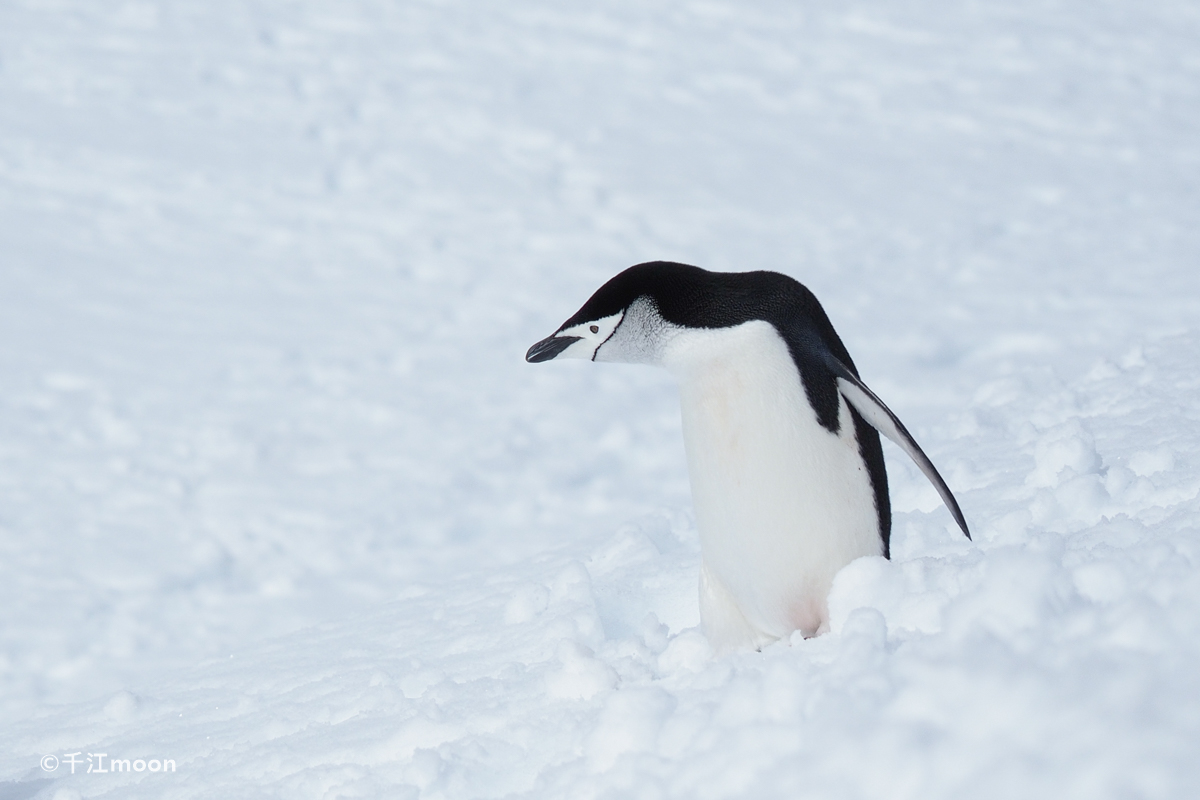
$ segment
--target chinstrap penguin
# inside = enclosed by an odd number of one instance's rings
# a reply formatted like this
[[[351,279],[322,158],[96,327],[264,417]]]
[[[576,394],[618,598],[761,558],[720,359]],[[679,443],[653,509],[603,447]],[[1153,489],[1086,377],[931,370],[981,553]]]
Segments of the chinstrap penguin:
[[[961,510],[941,476],[899,420],[860,379],[853,362],[814,294],[794,279],[774,272],[717,273],[678,263],[652,262],[630,267],[607,282],[551,336],[533,345],[525,355],[529,363],[568,358],[658,365],[672,371],[679,385],[685,446],[701,548],[700,608],[703,631],[716,652],[764,645],[799,630],[811,637],[828,627],[827,598],[835,573],[858,556],[889,555],[891,511],[879,431],[901,447],[932,482],[965,535],[971,538]]]

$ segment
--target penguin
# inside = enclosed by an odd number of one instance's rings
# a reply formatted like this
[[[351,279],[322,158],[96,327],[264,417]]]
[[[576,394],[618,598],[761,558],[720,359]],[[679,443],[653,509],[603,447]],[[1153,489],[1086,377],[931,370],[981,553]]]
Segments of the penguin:
[[[719,273],[680,263],[657,261],[631,266],[608,281],[552,335],[530,346],[525,359],[532,363],[571,358],[662,366],[674,375],[679,388],[684,443],[701,550],[699,590],[701,626],[715,653],[761,647],[799,631],[807,638],[828,631],[828,594],[837,571],[861,556],[890,556],[891,509],[880,432],[899,445],[931,481],[966,537],[971,538],[964,516],[946,483],[902,423],[866,385],[815,295],[795,279],[776,272]]]

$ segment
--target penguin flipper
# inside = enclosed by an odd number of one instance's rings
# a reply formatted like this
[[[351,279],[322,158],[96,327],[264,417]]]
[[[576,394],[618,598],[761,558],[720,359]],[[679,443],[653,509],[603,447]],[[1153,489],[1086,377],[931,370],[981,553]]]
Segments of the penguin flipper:
[[[971,538],[964,516],[955,498],[931,461],[922,450],[902,423],[872,391],[838,359],[830,354],[827,358],[827,363],[836,376],[839,391],[870,425],[896,444],[909,455],[933,485],[966,537]]]

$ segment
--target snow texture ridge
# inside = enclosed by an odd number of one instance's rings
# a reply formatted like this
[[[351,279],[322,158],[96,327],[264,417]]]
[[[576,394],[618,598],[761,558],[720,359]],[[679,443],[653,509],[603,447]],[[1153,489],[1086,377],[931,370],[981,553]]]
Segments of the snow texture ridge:
[[[1200,405],[1200,200],[1200,13],[1181,0],[986,4],[627,3],[300,2],[13,2],[0,11],[0,800],[35,798],[1012,798],[1194,798],[1200,788]],[[656,371],[579,363],[529,368],[522,353],[618,269],[658,257],[722,270],[777,269],[800,279],[821,299],[867,382],[909,427],[959,498],[977,541],[965,542],[919,470],[886,444],[894,510],[893,560],[859,559],[838,574],[830,599],[832,632],[716,659],[695,626],[698,556],[673,385]],[[86,773],[97,753],[144,769]]]

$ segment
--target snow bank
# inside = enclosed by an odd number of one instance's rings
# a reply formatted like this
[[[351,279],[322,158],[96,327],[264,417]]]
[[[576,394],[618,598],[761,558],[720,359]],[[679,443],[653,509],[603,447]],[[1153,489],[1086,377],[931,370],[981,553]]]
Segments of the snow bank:
[[[1104,361],[1072,385],[1059,382],[981,405],[976,432],[954,442],[964,454],[1009,447],[1008,473],[961,493],[976,525],[977,544],[961,541],[944,509],[898,513],[895,559],[863,558],[839,573],[831,598],[833,632],[715,660],[695,626],[696,537],[688,520],[652,514],[582,549],[410,591],[409,597],[159,678],[158,685],[44,713],[17,727],[7,762],[15,777],[36,778],[20,761],[73,750],[177,759],[178,774],[61,777],[56,783],[111,796],[203,796],[212,792],[324,797],[666,796],[1047,797],[1186,796],[1200,777],[1196,763],[1200,584],[1199,482],[1189,465],[1196,444],[1193,359],[1200,341],[1190,334],[1146,346],[1124,367]],[[983,470],[968,457],[956,470]]]

